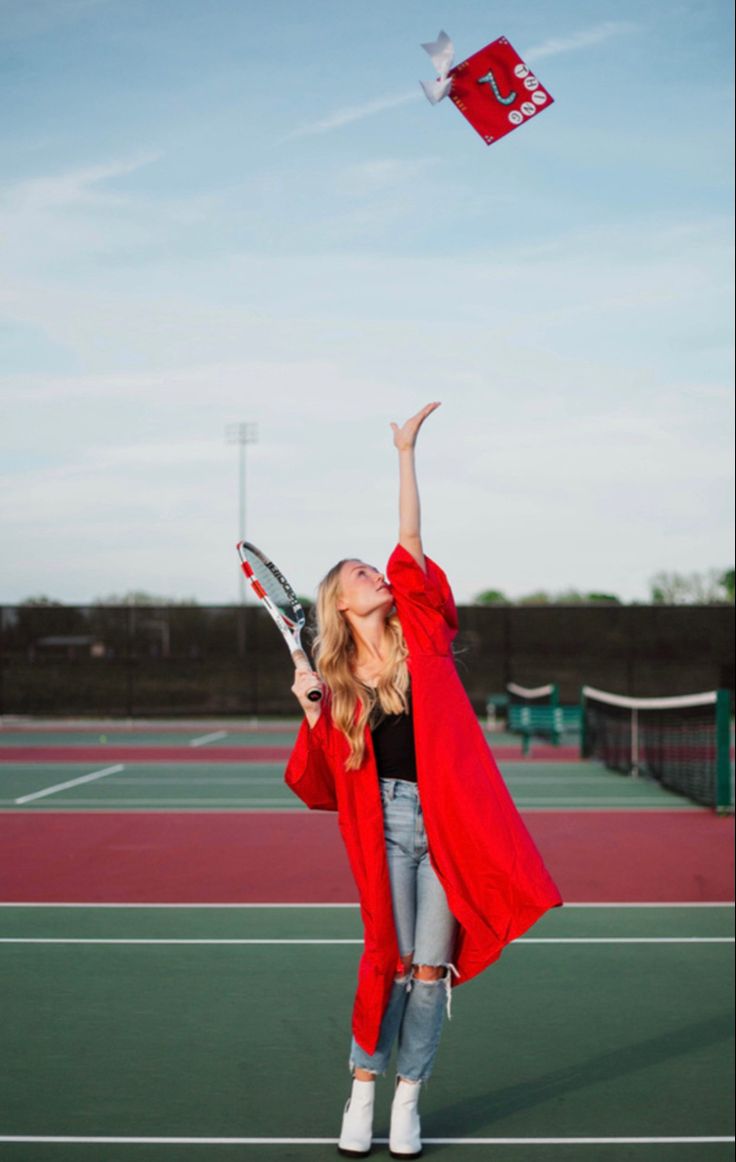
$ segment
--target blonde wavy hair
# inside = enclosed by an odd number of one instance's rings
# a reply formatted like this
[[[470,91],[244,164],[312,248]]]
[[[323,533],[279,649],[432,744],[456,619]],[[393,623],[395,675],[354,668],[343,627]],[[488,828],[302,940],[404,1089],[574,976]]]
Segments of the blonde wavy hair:
[[[396,714],[408,711],[409,674],[407,665],[408,649],[400,622],[394,611],[386,620],[388,655],[374,688],[360,681],[354,672],[357,649],[349,622],[338,606],[341,569],[351,558],[340,560],[326,575],[318,586],[316,609],[317,627],[313,645],[313,652],[316,669],[327,688],[333,721],[349,741],[350,749],[346,769],[359,769],[365,757],[365,726],[377,705],[385,714]]]

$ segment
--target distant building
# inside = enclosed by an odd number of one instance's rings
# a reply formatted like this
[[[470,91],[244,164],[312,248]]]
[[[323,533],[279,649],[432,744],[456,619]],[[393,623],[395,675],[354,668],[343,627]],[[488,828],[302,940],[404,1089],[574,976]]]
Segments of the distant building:
[[[62,656],[69,660],[74,660],[85,657],[104,658],[107,652],[105,644],[93,635],[52,635],[36,639],[31,648],[30,652],[32,657],[39,653],[45,655]]]

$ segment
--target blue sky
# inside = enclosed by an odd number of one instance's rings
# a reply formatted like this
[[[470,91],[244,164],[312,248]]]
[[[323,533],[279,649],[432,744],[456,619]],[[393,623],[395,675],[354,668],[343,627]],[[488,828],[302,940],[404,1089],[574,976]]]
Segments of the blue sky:
[[[196,0],[0,0],[0,307],[3,602],[42,592],[68,602],[133,589],[214,602],[237,598],[237,464],[224,425],[243,420],[259,424],[260,443],[248,449],[247,531],[308,594],[335,559],[354,554],[382,566],[396,537],[395,465],[389,425],[436,397],[444,406],[426,423],[418,452],[427,551],[446,566],[461,602],[492,586],[515,596],[537,589],[601,589],[643,599],[655,571],[722,568],[732,563],[732,13],[726,0],[628,2],[422,3]],[[433,70],[421,46],[443,28],[453,37],[458,61],[505,34],[554,96],[554,106],[492,147],[485,146],[448,100],[431,108],[418,86]]]

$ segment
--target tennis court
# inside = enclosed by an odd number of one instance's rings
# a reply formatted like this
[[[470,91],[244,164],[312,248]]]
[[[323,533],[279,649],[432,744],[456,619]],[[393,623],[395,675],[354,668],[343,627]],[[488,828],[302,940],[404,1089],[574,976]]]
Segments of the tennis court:
[[[184,726],[136,723],[123,727],[114,723],[80,724],[62,729],[54,722],[29,729],[11,724],[0,731],[0,750],[3,772],[0,784],[0,807],[5,810],[34,804],[34,809],[75,810],[80,808],[141,810],[229,808],[306,810],[283,783],[283,768],[296,736],[296,723],[277,723],[249,727],[208,724]],[[692,802],[647,779],[626,779],[594,762],[580,762],[579,747],[571,740],[558,746],[536,741],[527,762],[522,758],[518,737],[500,732],[489,732],[488,737],[519,808],[623,808],[693,810]]]
[[[341,1110],[349,1090],[349,1024],[361,938],[360,909],[333,813],[308,812],[283,785],[283,764],[294,737],[295,722],[246,727],[222,723],[146,724],[6,725],[0,733],[0,829],[2,841],[0,944],[5,1006],[0,1152],[10,1160],[280,1158],[319,1160],[335,1157]],[[519,739],[496,732],[488,737],[516,802],[563,893],[567,907],[550,913],[483,975],[456,991],[434,1074],[421,1101],[425,1156],[566,1162],[570,1159],[718,1160],[732,1157],[733,822],[643,779],[630,779],[576,757],[575,746],[536,744],[522,762]],[[374,1155],[386,1157],[391,1078],[379,1083]]]

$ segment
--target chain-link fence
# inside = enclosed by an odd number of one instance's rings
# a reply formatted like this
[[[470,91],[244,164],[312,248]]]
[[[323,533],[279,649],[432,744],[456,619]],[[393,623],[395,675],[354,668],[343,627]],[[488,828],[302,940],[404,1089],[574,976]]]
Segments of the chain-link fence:
[[[288,652],[265,610],[249,606],[141,606],[0,606],[0,715],[152,716],[183,717],[293,715],[299,711],[291,693],[292,671]],[[634,696],[670,695],[734,686],[734,611],[732,607],[562,607],[461,607],[461,631],[455,643],[459,673],[478,712],[483,713],[488,695],[504,690],[508,681],[533,686],[556,681],[563,702],[576,702],[583,683]]]

